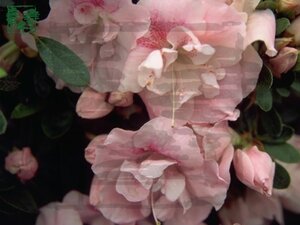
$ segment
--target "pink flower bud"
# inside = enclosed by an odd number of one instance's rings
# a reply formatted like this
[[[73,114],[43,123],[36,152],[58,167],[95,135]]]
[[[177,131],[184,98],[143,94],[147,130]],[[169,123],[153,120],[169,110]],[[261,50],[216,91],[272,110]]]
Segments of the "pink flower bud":
[[[296,64],[298,56],[298,50],[294,48],[290,47],[285,47],[280,50],[278,55],[275,57],[269,60],[273,73],[274,76],[278,78],[282,77],[281,76],[281,74],[286,73]]]
[[[249,187],[259,192],[268,196],[271,196],[272,192],[273,181],[275,170],[275,164],[267,153],[260,151],[255,145],[245,150],[239,150],[239,149],[235,152],[233,162],[237,177],[243,183]]]
[[[110,104],[121,107],[127,107],[133,104],[133,94],[129,92],[121,93],[123,92],[111,92],[108,101]]]
[[[32,154],[30,148],[26,147],[25,147],[21,150],[15,149],[11,152],[9,154],[5,159],[5,169],[11,173],[12,174],[17,174],[18,177],[23,181],[29,180],[34,177],[36,172],[38,168],[38,163],[36,159]]]
[[[107,137],[107,135],[100,135],[96,137],[95,137],[89,145],[85,150],[85,157],[86,161],[92,164],[95,162],[96,156],[96,148],[97,148],[104,143],[104,142]]]
[[[86,88],[80,97],[77,103],[76,110],[77,113],[80,117],[90,119],[100,118],[105,116],[110,113],[113,109],[114,107],[110,104],[105,101],[106,99],[107,94],[105,93],[100,93],[90,88]]]

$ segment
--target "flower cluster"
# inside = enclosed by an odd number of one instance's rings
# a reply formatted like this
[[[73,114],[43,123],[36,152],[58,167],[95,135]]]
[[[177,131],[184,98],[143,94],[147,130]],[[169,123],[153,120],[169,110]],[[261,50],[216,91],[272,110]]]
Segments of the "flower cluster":
[[[276,125],[268,127],[269,118],[264,114],[253,119],[262,122],[258,128],[247,124],[247,132],[229,125],[245,117],[243,109],[253,108],[272,113],[272,119],[278,117],[277,112],[271,109],[273,102],[271,88],[273,80],[281,80],[297,63],[300,36],[299,29],[300,15],[296,19],[300,4],[295,1],[277,1],[277,13],[293,12],[293,23],[279,33],[280,22],[272,10],[262,6],[258,0],[141,0],[135,5],[129,0],[50,0],[50,12],[47,18],[39,22],[35,36],[50,38],[66,46],[76,54],[86,67],[89,75],[89,84],[83,88],[68,83],[53,70],[54,61],[46,63],[48,75],[54,80],[58,89],[66,87],[80,95],[76,108],[77,115],[85,119],[103,118],[116,109],[128,114],[135,110],[135,98],[141,99],[150,119],[137,130],[113,129],[108,133],[95,136],[85,149],[85,158],[90,164],[94,175],[88,197],[72,191],[65,197],[62,203],[52,203],[42,208],[36,225],[69,224],[114,224],[127,225],[148,224],[150,220],[167,225],[202,225],[213,208],[218,211],[219,216],[224,225],[235,223],[264,225],[275,218],[279,224],[283,224],[281,203],[293,211],[298,204],[292,198],[297,188],[294,183],[284,191],[273,190],[274,175],[280,166],[276,160],[279,153],[273,152],[274,143],[281,144],[289,139],[285,136],[291,130],[283,124],[275,135]],[[17,175],[23,180],[30,179],[37,169],[36,161],[32,160],[30,170],[26,173],[27,166],[13,164],[15,151],[6,160],[6,170]],[[23,42],[43,55],[38,38],[36,44],[30,35],[24,33],[21,38]],[[237,183],[244,188],[241,196],[230,196],[233,176]],[[274,129],[271,137],[261,134],[260,131]],[[285,90],[277,88],[278,95],[285,95]],[[247,106],[238,104],[248,97]],[[255,201],[262,201],[260,207],[255,206]],[[275,76],[265,77],[262,71]],[[294,167],[284,166],[293,172]],[[272,98],[270,108],[268,102],[268,98]],[[253,123],[252,118],[245,118]],[[279,37],[284,32],[285,37]]]

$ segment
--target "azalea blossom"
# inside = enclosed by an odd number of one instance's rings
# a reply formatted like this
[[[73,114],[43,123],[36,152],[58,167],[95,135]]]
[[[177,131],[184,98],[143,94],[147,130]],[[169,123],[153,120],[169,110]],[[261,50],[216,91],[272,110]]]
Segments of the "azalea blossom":
[[[196,128],[183,127],[171,128],[170,119],[159,117],[148,122],[137,131],[128,131],[114,128],[106,138],[102,136],[96,137],[86,149],[86,154],[91,155],[90,160],[95,177],[91,186],[90,201],[108,219],[116,223],[130,223],[147,217],[152,213],[154,217],[168,225],[184,224],[197,225],[207,217],[213,206],[218,209],[223,204],[230,181],[229,169],[233,155],[233,148],[230,142],[225,138],[218,144],[213,145],[210,138],[214,136],[212,131],[226,131],[226,124],[220,124],[214,127],[203,125],[203,131],[200,127]],[[225,137],[224,133],[220,132],[215,137]],[[211,152],[215,149],[216,153]]]
[[[247,0],[242,4],[234,0],[230,6],[226,2],[216,0],[210,1],[195,1],[191,0],[185,1],[154,1],[140,0],[138,5],[143,6],[149,10],[151,23],[148,32],[142,37],[137,40],[137,46],[131,51],[125,64],[120,90],[125,91],[139,92],[147,107],[150,117],[161,116],[176,119],[181,123],[190,122],[208,122],[212,123],[226,119],[236,120],[238,113],[234,110],[238,103],[254,89],[262,65],[262,61],[256,51],[251,47],[251,43],[260,40],[265,42],[267,47],[266,55],[275,56],[277,51],[274,47],[275,29],[275,21],[273,13],[269,10],[259,11],[253,11],[258,2],[246,8]],[[258,22],[262,26],[257,26]]]
[[[29,147],[25,147],[20,150],[15,148],[12,152],[11,151],[5,159],[5,169],[11,173],[11,174],[15,174],[19,177],[21,181],[26,181],[32,179],[35,175],[38,169],[38,163],[35,157],[32,155],[31,150]]]
[[[121,74],[120,68],[124,62],[123,61],[126,57],[128,50],[134,47],[136,39],[147,31],[149,17],[147,11],[143,7],[132,4],[131,0],[90,0],[86,1],[80,0],[50,0],[49,4],[51,9],[49,15],[45,20],[39,21],[37,32],[38,36],[45,36],[56,40],[68,47],[80,57],[88,68],[90,73],[90,86],[100,92],[113,91],[117,91]],[[54,73],[54,80],[58,83],[57,87],[61,87],[65,85],[63,81],[57,78]],[[51,70],[49,72],[52,78]]]

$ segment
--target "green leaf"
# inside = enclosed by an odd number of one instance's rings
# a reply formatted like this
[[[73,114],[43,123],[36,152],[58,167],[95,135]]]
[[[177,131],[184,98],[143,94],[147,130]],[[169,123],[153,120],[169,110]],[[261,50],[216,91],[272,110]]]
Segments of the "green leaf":
[[[33,106],[25,105],[21,103],[19,103],[13,110],[11,116],[11,118],[15,119],[19,119],[27,117],[32,115],[38,112],[41,108],[41,106],[35,105]]]
[[[265,65],[263,65],[262,71],[261,71],[256,89],[256,103],[262,110],[267,112],[267,111],[271,110],[273,102],[273,98],[271,89],[273,82],[273,76],[271,70]]]
[[[0,66],[0,79],[6,77],[8,75],[6,71],[2,68]]]
[[[295,91],[300,93],[300,78],[297,76],[296,76],[294,81],[292,85],[291,84],[291,88]]]
[[[275,145],[267,144],[264,145],[265,149],[265,150],[268,154],[274,158],[279,160],[283,162],[290,163],[296,163],[300,162],[300,154],[298,150],[296,149],[291,145],[287,143],[283,143],[285,144],[279,144]]]
[[[38,37],[36,40],[39,53],[42,59],[53,73],[68,84],[76,86],[87,86],[89,83],[89,73],[87,68],[82,60],[73,52],[68,48],[60,43],[54,40],[44,37]]]
[[[7,128],[7,121],[2,111],[0,109],[0,135],[5,133],[5,132]]]
[[[73,119],[73,115],[72,112],[66,111],[67,112],[48,114],[50,115],[45,115],[42,120],[41,126],[43,131],[46,136],[52,139],[55,139],[61,137],[71,128]]]
[[[262,126],[267,133],[271,136],[278,137],[282,132],[282,128],[283,126],[281,117],[275,109],[273,109],[268,112],[262,112],[260,121]]]
[[[19,211],[21,211],[27,213],[36,213],[37,211],[37,206],[31,194],[27,191],[22,189],[16,188],[11,190],[3,192],[0,192],[0,201]]]
[[[277,3],[271,0],[267,0],[265,1],[261,1],[257,7],[255,8],[258,10],[263,10],[268,9],[275,10],[277,7]]]
[[[294,130],[293,128],[286,125],[283,125],[282,127],[282,131],[279,137],[273,137],[269,135],[264,135],[259,137],[259,139],[265,143],[270,144],[282,144],[289,140],[293,135],[294,134]]]
[[[279,95],[283,97],[289,97],[290,93],[290,91],[286,88],[277,88],[276,90]]]
[[[273,182],[273,187],[277,189],[283,189],[287,188],[290,184],[291,180],[289,174],[285,168],[279,164],[277,163],[275,163],[275,174]]]
[[[278,35],[285,31],[290,24],[290,23],[289,19],[285,18],[280,18],[276,20],[276,35]]]

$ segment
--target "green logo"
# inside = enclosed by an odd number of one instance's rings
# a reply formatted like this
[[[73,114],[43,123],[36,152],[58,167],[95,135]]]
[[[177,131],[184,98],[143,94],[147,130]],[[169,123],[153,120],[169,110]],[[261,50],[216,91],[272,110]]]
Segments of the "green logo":
[[[36,9],[35,6],[27,5],[11,5],[7,6],[7,11],[6,18],[7,22],[8,32],[13,32],[14,30],[18,30],[22,32],[35,32],[36,28],[37,21],[39,18],[39,13]],[[30,8],[23,12],[23,14],[19,12],[17,8],[22,8]]]

